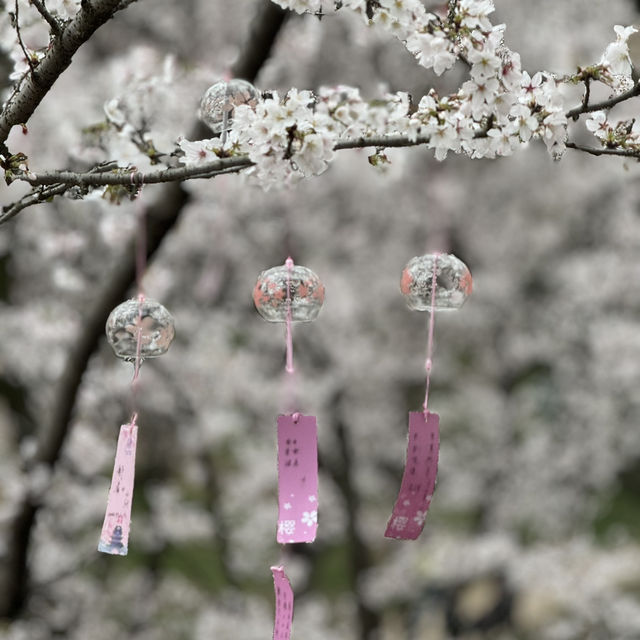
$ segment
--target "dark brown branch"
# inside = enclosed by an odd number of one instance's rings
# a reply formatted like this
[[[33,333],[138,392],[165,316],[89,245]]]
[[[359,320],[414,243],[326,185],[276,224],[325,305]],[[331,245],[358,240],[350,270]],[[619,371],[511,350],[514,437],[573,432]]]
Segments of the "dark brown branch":
[[[56,196],[62,195],[71,187],[68,185],[55,185],[45,189],[41,187],[28,194],[15,203],[4,206],[0,217],[0,224],[9,220],[25,209],[33,205],[45,202]]]
[[[568,119],[577,119],[581,114],[609,109],[629,99],[636,97],[640,95],[640,82],[638,82],[628,91],[607,100],[588,105],[588,96],[585,96],[586,98],[580,106],[570,110],[565,114]]]
[[[354,461],[353,445],[347,428],[342,418],[342,392],[338,392],[331,405],[334,409],[332,419],[338,444],[337,459],[335,463],[329,466],[325,465],[344,496],[347,518],[347,532],[350,549],[349,557],[351,562],[345,569],[348,573],[352,587],[352,591],[356,596],[357,613],[360,627],[358,637],[362,640],[367,640],[373,637],[380,624],[379,615],[366,604],[362,597],[358,582],[361,577],[372,565],[371,551],[362,537],[357,525],[360,511],[360,502],[352,472],[355,466]]]
[[[29,119],[58,78],[71,62],[73,56],[83,43],[87,41],[98,28],[110,19],[119,8],[120,0],[92,0],[92,2],[84,1],[75,17],[61,30],[58,37],[53,39],[46,53],[38,65],[36,78],[33,73],[28,75],[13,95],[9,98],[0,116],[0,153],[6,157],[10,155],[5,142],[13,126],[27,123]]]
[[[30,0],[31,3],[45,20],[49,25],[51,29],[51,33],[55,35],[59,35],[61,31],[61,25],[48,10],[44,4],[43,0]]]
[[[198,166],[174,167],[146,174],[138,172],[129,173],[122,171],[118,172],[100,173],[93,171],[82,173],[65,171],[36,174],[25,172],[15,174],[15,179],[27,182],[33,186],[50,185],[64,185],[86,187],[90,186],[94,187],[112,185],[151,184],[180,181],[190,179],[202,179],[211,178],[222,173],[236,172],[249,167],[254,164],[246,155],[228,158],[221,158]],[[370,147],[385,148],[407,147],[425,144],[430,141],[430,136],[419,136],[414,139],[403,136],[380,136],[376,137],[341,140],[335,145],[334,150],[354,149]],[[0,216],[0,224],[5,219]]]
[[[84,173],[66,171],[37,174],[25,172],[15,174],[15,179],[27,182],[33,186],[54,186],[64,192],[63,186],[95,187],[111,185],[127,186],[133,184],[152,184],[181,181],[191,179],[209,179],[221,174],[238,172],[255,164],[247,156],[239,156],[228,158],[221,158],[198,166],[174,167],[146,174],[138,172],[96,172],[95,169]],[[334,151],[372,147],[379,148],[399,148],[423,145],[429,143],[430,136],[418,136],[414,139],[403,136],[378,136],[342,140],[334,145]],[[630,157],[640,157],[640,151],[620,149],[597,149],[581,146],[569,141],[566,147],[597,155],[614,155]],[[29,202],[23,203],[24,199],[12,205],[7,205],[0,216],[0,225],[28,206],[42,201],[47,198],[38,199],[37,194],[29,194]],[[475,138],[485,137],[486,131],[478,131]]]
[[[209,178],[232,169],[238,171],[254,164],[246,156],[230,158],[223,158],[201,165],[184,167],[172,167],[149,173],[120,171],[116,172],[102,173],[89,172],[79,173],[66,171],[37,174],[22,173],[16,174],[16,178],[29,183],[33,186],[61,184],[74,185],[82,187],[93,187],[111,185],[152,184],[182,181],[187,179],[204,178]]]
[[[565,147],[572,149],[582,151],[595,156],[600,156],[607,155],[633,158],[640,159],[640,150],[621,149],[613,148],[613,149],[604,147],[602,148],[594,148],[581,145],[568,141]]]

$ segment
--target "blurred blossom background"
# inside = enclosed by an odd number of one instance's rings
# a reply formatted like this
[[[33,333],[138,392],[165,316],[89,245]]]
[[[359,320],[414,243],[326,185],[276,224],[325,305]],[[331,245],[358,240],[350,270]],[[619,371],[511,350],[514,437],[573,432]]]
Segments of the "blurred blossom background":
[[[136,232],[136,203],[62,199],[30,209],[0,228],[0,612],[0,637],[10,640],[130,638],[140,640],[271,637],[273,608],[270,566],[281,561],[276,539],[276,415],[284,409],[284,327],[262,321],[250,298],[259,271],[283,263],[288,254],[320,275],[326,288],[326,302],[316,322],[293,327],[300,410],[318,417],[320,462],[319,534],[313,545],[291,545],[284,558],[296,596],[293,638],[359,640],[520,639],[525,640],[632,639],[640,637],[640,176],[637,163],[571,152],[555,163],[539,142],[507,159],[475,161],[451,154],[440,164],[426,148],[386,150],[391,163],[382,170],[368,165],[366,151],[343,151],[325,174],[285,190],[262,191],[237,174],[184,183],[181,203],[163,202],[161,185],[143,189],[142,205],[180,207],[180,217],[150,262],[144,290],[175,316],[177,337],[167,355],[144,364],[141,375],[138,455],[130,553],[125,559],[96,553],[119,426],[129,419],[132,367],[116,359],[102,334],[82,376],[55,464],[32,463],[38,440],[46,439],[66,399],[60,395],[70,358],[86,343],[96,302],[115,278]],[[129,142],[115,135],[97,140],[106,102],[146,121],[158,149],[191,135],[201,94],[230,70],[263,0],[140,0],[95,33],[40,106],[19,143],[35,172],[105,157],[133,158]],[[345,12],[323,17],[290,16],[254,84],[261,90],[357,85],[366,99],[405,89],[417,99],[434,86],[444,94],[466,79],[462,65],[440,79],[418,67],[402,45]],[[430,408],[441,415],[441,449],[438,484],[423,534],[417,542],[393,542],[382,535],[400,484],[406,445],[407,413],[422,405],[428,315],[408,310],[398,288],[401,270],[410,258],[433,250],[452,251],[472,269],[475,291],[460,311],[437,314]],[[629,0],[497,2],[493,23],[506,22],[506,43],[522,56],[523,69],[567,73],[599,59],[616,26],[640,23],[640,8]],[[0,205],[16,200],[24,188],[17,184],[0,190]],[[29,514],[24,505],[34,505],[28,538],[14,536]],[[6,93],[10,62],[0,58],[0,81]],[[14,581],[21,556],[28,571],[21,586]],[[638,101],[628,101],[618,112],[632,118]]]

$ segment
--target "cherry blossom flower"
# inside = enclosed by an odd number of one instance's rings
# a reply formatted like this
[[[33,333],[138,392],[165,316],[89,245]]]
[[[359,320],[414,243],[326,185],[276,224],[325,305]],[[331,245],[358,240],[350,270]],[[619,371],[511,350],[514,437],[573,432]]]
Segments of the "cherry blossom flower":
[[[528,142],[538,127],[538,121],[527,106],[522,104],[518,104],[513,106],[509,114],[514,117],[514,130],[523,142]]]
[[[597,137],[604,140],[608,135],[611,128],[607,120],[605,111],[596,111],[591,114],[590,118],[586,120],[585,124],[586,128],[590,131]]]
[[[473,49],[467,54],[467,59],[472,65],[470,74],[473,80],[477,82],[492,77],[496,76],[498,71],[502,69],[502,60],[491,51],[484,50]]]
[[[218,139],[209,139],[194,141],[190,141],[181,137],[178,141],[179,148],[183,151],[184,155],[180,158],[180,162],[188,166],[196,166],[208,163],[218,158],[213,148],[219,147],[220,143]]]
[[[617,35],[617,40],[608,45],[599,63],[603,65],[614,75],[630,76],[632,71],[632,65],[629,53],[628,44],[628,39],[632,34],[637,32],[637,29],[632,26],[624,27],[620,25],[615,25],[614,30]]]
[[[455,64],[456,58],[453,52],[453,46],[448,40],[441,36],[435,36],[428,33],[414,33],[407,40],[407,47],[410,52],[414,54],[420,65],[426,68],[432,68],[437,75],[441,75]]]

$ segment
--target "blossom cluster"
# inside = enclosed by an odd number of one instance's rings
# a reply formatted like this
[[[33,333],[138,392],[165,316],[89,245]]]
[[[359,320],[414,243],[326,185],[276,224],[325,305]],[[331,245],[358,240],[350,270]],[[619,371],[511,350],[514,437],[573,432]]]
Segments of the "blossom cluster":
[[[254,164],[250,172],[266,187],[287,182],[293,179],[322,173],[333,158],[335,145],[341,141],[353,141],[401,136],[415,143],[419,138],[434,150],[437,160],[444,160],[449,150],[476,158],[508,155],[534,137],[542,138],[550,149],[561,152],[566,134],[566,120],[563,103],[554,80],[539,73],[532,78],[520,69],[518,56],[514,55],[506,66],[488,43],[482,54],[469,51],[473,62],[471,79],[464,84],[458,93],[440,98],[434,90],[422,98],[416,108],[407,93],[389,94],[378,100],[365,101],[357,88],[345,86],[319,88],[317,96],[308,91],[290,90],[282,100],[275,92],[255,106],[241,105],[235,108],[232,128],[224,143],[215,138],[193,142],[181,140],[182,162],[187,165],[205,164],[218,156],[247,154]]]
[[[321,88],[317,96],[308,91],[290,90],[282,100],[275,92],[255,106],[241,105],[234,109],[233,126],[224,141],[217,138],[192,142],[180,139],[179,145],[183,152],[182,162],[187,165],[205,164],[216,157],[234,154],[247,154],[256,165],[248,171],[267,187],[324,172],[335,155],[334,147],[338,140],[383,135],[391,131],[407,131],[410,127],[409,109],[410,103],[408,94],[400,92],[372,102],[363,101],[358,88],[339,86],[331,88]]]
[[[433,89],[416,101],[403,92],[366,101],[356,88],[343,86],[319,89],[317,93],[292,89],[281,98],[276,92],[265,93],[257,105],[236,105],[232,129],[219,138],[191,141],[179,137],[177,153],[185,166],[202,165],[218,157],[246,155],[254,164],[247,172],[266,188],[323,172],[334,157],[336,145],[384,147],[384,137],[403,137],[410,143],[421,143],[434,150],[436,159],[444,160],[450,151],[474,158],[506,157],[535,139],[543,140],[555,160],[563,155],[569,130],[563,85],[600,80],[619,94],[633,84],[628,39],[636,30],[632,27],[615,26],[616,40],[608,45],[598,63],[563,78],[542,70],[531,74],[522,69],[520,56],[505,45],[503,25],[493,25],[489,16],[494,12],[493,0],[457,0],[430,14],[419,0],[344,0],[335,3],[336,11],[353,11],[372,27],[382,29],[398,38],[421,66],[440,75],[460,63],[466,66],[468,77],[451,95],[440,95]],[[98,146],[106,151],[117,150],[119,167],[138,166],[144,160],[157,164],[170,154],[157,151],[157,138],[165,134],[140,125],[154,120],[148,115],[163,102],[144,98],[146,87],[139,83],[136,90],[106,104],[108,131],[100,128]],[[621,122],[599,130],[598,137],[608,145],[637,150],[636,132]],[[19,81],[30,68],[13,30],[6,31],[0,23],[1,46],[9,51],[14,63],[12,78]],[[299,13],[320,13],[325,9],[322,0],[272,0],[279,5]],[[78,4],[75,0],[59,0],[50,7],[60,20],[70,16]],[[38,48],[28,50],[32,65],[37,65],[41,52]],[[32,6],[22,25],[36,24]],[[165,69],[162,85],[172,81]],[[370,137],[376,137],[376,144],[365,144]]]
[[[265,187],[283,183],[293,178],[322,173],[330,162],[337,142],[375,136],[403,136],[414,142],[419,138],[433,149],[438,160],[443,160],[449,151],[466,154],[474,158],[506,156],[535,138],[541,138],[556,157],[563,154],[567,131],[564,102],[556,80],[551,74],[538,72],[532,77],[521,68],[519,55],[509,50],[503,43],[504,25],[493,26],[489,19],[494,4],[488,0],[460,0],[451,16],[428,14],[418,0],[382,1],[373,6],[359,0],[346,0],[340,6],[360,12],[372,25],[379,25],[397,36],[422,66],[441,74],[462,59],[469,67],[469,78],[455,94],[440,97],[433,89],[414,106],[405,92],[370,101],[365,101],[355,87],[321,88],[316,96],[307,91],[292,90],[281,100],[273,93],[255,107],[241,106],[236,108],[229,152],[247,154],[255,164],[251,171]],[[220,153],[212,140],[196,143],[181,141],[185,164],[203,163]],[[295,1],[278,3],[299,12],[318,10],[321,3]]]
[[[587,128],[595,137],[599,139],[602,145],[609,148],[615,148],[628,151],[640,151],[640,124],[637,120],[626,121],[610,122],[605,111],[598,111],[591,114],[590,118],[585,123]]]
[[[520,56],[504,45],[504,25],[492,25],[489,16],[494,11],[493,0],[463,0],[450,4],[448,14],[428,13],[419,0],[380,0],[376,2],[361,0],[343,0],[336,7],[356,11],[371,25],[383,28],[398,37],[421,65],[439,75],[452,68],[459,59],[469,67],[469,78],[455,94],[441,97],[433,90],[421,99],[417,111],[410,115],[409,110],[391,121],[392,126],[382,132],[387,135],[404,135],[414,140],[425,135],[438,160],[444,159],[449,151],[467,154],[474,158],[505,156],[536,138],[542,139],[555,159],[561,157],[565,148],[568,124],[561,86],[562,80],[547,72],[528,73],[521,68]],[[297,120],[298,135],[313,131],[313,145],[305,148],[305,156],[300,163],[308,167],[309,155],[318,155],[313,161],[314,170],[300,170],[305,174],[320,172],[331,157],[329,145],[337,139],[361,135],[375,127],[377,102],[367,103],[360,101],[354,118],[354,89],[338,112],[313,110],[305,121]],[[258,167],[254,172],[269,179],[280,160],[290,160],[295,170],[297,159],[293,158],[297,150],[277,126],[269,143],[265,131],[271,125],[274,106],[271,102],[268,108],[255,116],[245,115],[241,141],[248,145],[250,157]],[[632,67],[628,46],[629,36],[636,31],[633,27],[615,26],[617,40],[608,45],[598,65],[588,69],[592,76],[619,91],[630,87]],[[322,0],[274,0],[281,6],[300,13],[322,11]],[[318,104],[327,99],[327,90],[322,90]],[[373,114],[365,115],[368,106],[375,105]],[[252,139],[251,134],[256,131],[264,133]],[[576,81],[575,76],[564,81]]]

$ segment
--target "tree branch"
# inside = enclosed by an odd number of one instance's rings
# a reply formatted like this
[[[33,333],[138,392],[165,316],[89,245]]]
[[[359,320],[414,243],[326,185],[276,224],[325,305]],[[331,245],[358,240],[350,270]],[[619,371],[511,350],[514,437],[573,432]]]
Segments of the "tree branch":
[[[338,391],[331,405],[333,409],[332,421],[338,445],[337,462],[327,468],[336,483],[340,488],[344,497],[347,515],[347,534],[350,547],[350,564],[344,569],[348,572],[352,585],[352,590],[356,597],[357,612],[359,623],[359,639],[364,640],[371,638],[380,625],[379,615],[366,604],[359,589],[358,580],[372,565],[371,551],[358,530],[357,524],[361,505],[353,476],[354,460],[353,446],[347,429],[341,416],[343,395],[342,391]]]
[[[211,178],[224,173],[237,172],[255,165],[246,155],[227,158],[220,158],[202,165],[183,167],[172,167],[149,173],[131,172],[124,170],[98,173],[94,170],[87,172],[76,172],[64,171],[36,174],[28,172],[15,173],[14,179],[23,181],[35,186],[65,185],[69,186],[90,187],[141,184],[152,184],[181,181],[189,179],[202,179]],[[418,146],[429,142],[430,136],[419,136],[414,139],[403,136],[380,136],[378,137],[363,137],[355,139],[345,139],[335,144],[334,149],[339,150],[373,147],[389,148]],[[3,216],[0,216],[0,223],[5,221],[6,212],[13,205],[9,205]]]
[[[144,173],[136,171],[131,172],[123,169],[107,173],[96,173],[91,171],[83,173],[64,171],[38,174],[24,173],[16,174],[15,178],[29,183],[33,186],[65,184],[70,186],[91,187],[114,185],[126,186],[131,185],[152,184],[183,181],[187,179],[204,178],[209,178],[229,170],[238,171],[252,165],[252,161],[246,156],[223,158],[201,165],[193,166],[172,167],[149,173]]]
[[[25,209],[33,205],[49,201],[53,197],[64,194],[70,187],[69,185],[56,185],[45,189],[41,187],[26,195],[18,201],[12,204],[4,206],[0,216],[0,224],[9,220]]]
[[[56,36],[60,34],[61,30],[61,25],[48,10],[44,4],[42,0],[30,0],[31,4],[35,7],[40,14],[46,21],[49,25],[52,33]]]
[[[595,156],[601,156],[606,155],[626,157],[635,158],[640,160],[640,150],[620,149],[612,149],[604,147],[602,148],[594,148],[585,146],[569,141],[568,141],[565,147],[572,149],[582,151]]]
[[[45,201],[51,197],[65,192],[69,187],[76,186],[80,187],[123,186],[177,182],[192,179],[210,179],[222,174],[239,172],[255,164],[246,156],[222,158],[196,166],[172,167],[149,173],[121,170],[78,172],[64,171],[36,174],[28,172],[15,173],[14,179],[26,182],[35,187],[49,186],[53,188],[49,191],[39,191],[29,194],[16,203],[4,206],[0,219],[0,224],[6,222],[27,207]],[[379,148],[400,148],[429,144],[430,136],[418,136],[412,139],[405,136],[377,136],[347,139],[337,142],[334,147],[335,151],[372,147]],[[596,155],[613,155],[640,158],[640,151],[626,149],[590,148],[568,141],[566,147]],[[486,131],[478,131],[475,137],[485,137]]]
[[[87,41],[98,28],[112,17],[119,8],[120,0],[92,0],[91,3],[85,0],[75,17],[61,29],[57,38],[53,39],[46,53],[38,65],[36,78],[33,73],[28,74],[18,88],[6,103],[0,117],[0,153],[8,158],[10,154],[6,146],[6,141],[12,126],[25,124],[61,74],[70,64],[73,56],[83,43]]]
[[[591,112],[609,109],[629,99],[640,95],[640,82],[637,82],[630,90],[607,100],[589,105],[588,102],[588,93],[586,94],[586,98],[580,106],[570,110],[565,114],[568,119],[577,120],[580,115]]]

